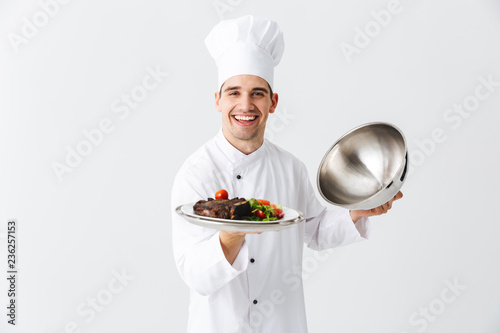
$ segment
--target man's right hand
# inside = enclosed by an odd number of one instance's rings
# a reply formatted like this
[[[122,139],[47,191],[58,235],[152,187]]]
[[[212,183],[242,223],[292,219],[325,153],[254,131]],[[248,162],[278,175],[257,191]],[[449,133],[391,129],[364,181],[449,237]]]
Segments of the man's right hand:
[[[220,241],[223,252],[227,261],[232,265],[238,254],[244,242],[246,234],[259,234],[262,232],[248,232],[226,231],[220,231],[219,236]]]

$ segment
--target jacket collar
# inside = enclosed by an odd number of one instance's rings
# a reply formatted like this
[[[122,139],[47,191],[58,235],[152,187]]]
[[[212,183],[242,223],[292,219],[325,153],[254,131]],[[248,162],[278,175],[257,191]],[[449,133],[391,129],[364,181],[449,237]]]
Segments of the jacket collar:
[[[259,158],[264,154],[265,149],[267,145],[266,139],[264,139],[262,146],[252,153],[247,155],[240,151],[231,144],[225,137],[221,128],[215,138],[215,142],[217,146],[222,152],[233,164],[239,162],[250,163]]]

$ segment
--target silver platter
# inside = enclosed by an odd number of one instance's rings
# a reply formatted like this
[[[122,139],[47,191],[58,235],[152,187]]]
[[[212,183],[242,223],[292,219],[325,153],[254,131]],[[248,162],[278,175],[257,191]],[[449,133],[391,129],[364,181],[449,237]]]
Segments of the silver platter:
[[[194,203],[179,205],[176,209],[176,213],[191,223],[200,226],[213,229],[229,231],[252,232],[279,231],[297,224],[305,220],[304,214],[299,211],[284,207],[283,206],[284,218],[276,221],[253,221],[235,220],[214,218],[197,215],[193,211]]]

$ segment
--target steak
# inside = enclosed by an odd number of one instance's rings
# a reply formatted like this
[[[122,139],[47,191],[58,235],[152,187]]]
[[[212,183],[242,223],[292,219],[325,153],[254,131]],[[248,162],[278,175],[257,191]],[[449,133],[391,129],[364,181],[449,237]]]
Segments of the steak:
[[[200,200],[193,206],[193,210],[195,214],[208,217],[226,219],[242,220],[246,216],[251,216],[251,209],[249,204],[247,200],[243,198],[236,198],[228,200],[220,199],[215,200],[212,198],[208,198],[208,200]]]

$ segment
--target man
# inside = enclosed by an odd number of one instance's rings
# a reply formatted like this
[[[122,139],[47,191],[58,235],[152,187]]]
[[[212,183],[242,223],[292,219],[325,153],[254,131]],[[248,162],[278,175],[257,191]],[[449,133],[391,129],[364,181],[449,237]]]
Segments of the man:
[[[307,221],[277,232],[271,231],[257,234],[213,230],[193,225],[173,213],[173,242],[174,254],[180,275],[190,288],[190,300],[188,332],[209,332],[220,333],[253,332],[300,333],[307,332],[301,274],[303,244],[317,250],[352,243],[367,237],[369,226],[368,216],[379,215],[388,211],[401,194],[382,206],[369,211],[350,211],[337,207],[324,208],[316,198],[304,164],[289,153],[264,139],[266,120],[277,109],[278,95],[272,92],[274,67],[279,63],[284,47],[283,38],[276,23],[260,17],[246,16],[237,19],[222,21],[211,32],[205,42],[218,67],[219,86],[215,96],[215,106],[222,116],[222,129],[218,134],[189,157],[176,176],[172,192],[172,207],[213,196],[217,190],[226,189],[231,197],[262,198],[304,212]]]

